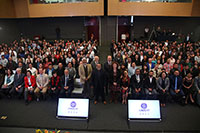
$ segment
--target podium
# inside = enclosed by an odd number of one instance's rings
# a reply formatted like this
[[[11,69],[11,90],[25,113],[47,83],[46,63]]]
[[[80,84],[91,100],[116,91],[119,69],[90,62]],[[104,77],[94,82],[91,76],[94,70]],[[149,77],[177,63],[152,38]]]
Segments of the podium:
[[[143,122],[160,122],[162,120],[161,115],[160,104],[159,100],[128,100],[128,121]]]
[[[89,99],[77,98],[59,98],[58,101],[57,111],[56,118],[60,119],[64,119],[79,120],[89,120]]]

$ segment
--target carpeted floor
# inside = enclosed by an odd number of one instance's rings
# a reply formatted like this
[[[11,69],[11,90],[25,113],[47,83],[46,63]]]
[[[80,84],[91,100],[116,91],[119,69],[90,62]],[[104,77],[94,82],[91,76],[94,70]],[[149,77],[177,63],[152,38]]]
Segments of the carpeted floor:
[[[95,105],[91,102],[90,111],[90,119],[88,123],[85,121],[64,120],[60,120],[56,119],[56,110],[57,102],[54,100],[50,100],[38,102],[34,101],[28,106],[25,105],[23,100],[13,99],[0,99],[0,116],[7,116],[7,119],[3,120],[0,120],[0,127],[30,128],[37,129],[37,128],[50,129],[74,130],[77,131],[96,131],[125,132],[123,131],[130,132],[141,132],[141,131],[145,132],[149,131],[156,132],[166,132],[168,131],[173,132],[179,131],[186,132],[192,132],[199,131],[200,133],[200,128],[199,124],[200,120],[200,108],[192,105],[182,106],[175,104],[168,104],[166,108],[162,108],[162,114],[163,120],[159,123],[139,123],[133,122],[127,123],[127,109],[126,105],[112,103],[112,104],[103,105],[102,103]]]

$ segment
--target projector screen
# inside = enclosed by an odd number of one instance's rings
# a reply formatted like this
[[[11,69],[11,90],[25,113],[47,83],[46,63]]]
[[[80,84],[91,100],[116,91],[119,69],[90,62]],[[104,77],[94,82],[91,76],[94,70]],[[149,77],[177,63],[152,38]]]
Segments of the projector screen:
[[[160,104],[159,100],[128,100],[128,119],[131,120],[138,120],[142,119],[143,120],[148,119],[157,120],[161,120],[160,105]]]
[[[88,118],[89,114],[89,99],[85,99],[69,98],[59,98],[58,103],[57,113],[57,117],[64,118]]]

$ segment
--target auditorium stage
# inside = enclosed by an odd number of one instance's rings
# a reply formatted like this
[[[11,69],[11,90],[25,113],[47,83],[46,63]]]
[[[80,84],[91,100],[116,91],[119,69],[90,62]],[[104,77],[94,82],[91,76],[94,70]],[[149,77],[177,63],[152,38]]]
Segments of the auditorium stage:
[[[104,105],[101,103],[94,105],[93,102],[90,102],[90,117],[89,121],[65,120],[60,120],[56,119],[56,110],[57,102],[54,100],[50,100],[38,102],[34,101],[26,107],[23,100],[13,99],[0,99],[0,116],[7,116],[7,119],[3,120],[0,120],[0,127],[25,128],[38,129],[36,128],[49,129],[57,129],[79,131],[100,131],[107,132],[105,131],[114,132],[150,132],[148,131],[155,132],[195,132],[199,131],[200,133],[200,128],[199,124],[200,120],[200,108],[196,106],[192,105],[182,106],[172,103],[168,104],[165,108],[161,108],[162,116],[163,120],[159,123],[143,123],[133,122],[127,123],[127,109],[126,105],[122,105],[121,103],[113,104],[115,103]]]

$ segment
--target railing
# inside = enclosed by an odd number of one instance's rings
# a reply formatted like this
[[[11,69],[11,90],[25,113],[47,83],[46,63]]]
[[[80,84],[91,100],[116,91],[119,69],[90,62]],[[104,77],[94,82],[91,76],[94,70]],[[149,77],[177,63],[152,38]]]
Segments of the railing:
[[[191,0],[118,0],[121,2],[167,2],[171,3],[169,2],[178,3],[178,2],[185,3],[190,3],[193,1]]]
[[[98,0],[30,0],[30,4],[45,4],[58,3],[72,3],[85,2],[98,2]]]

